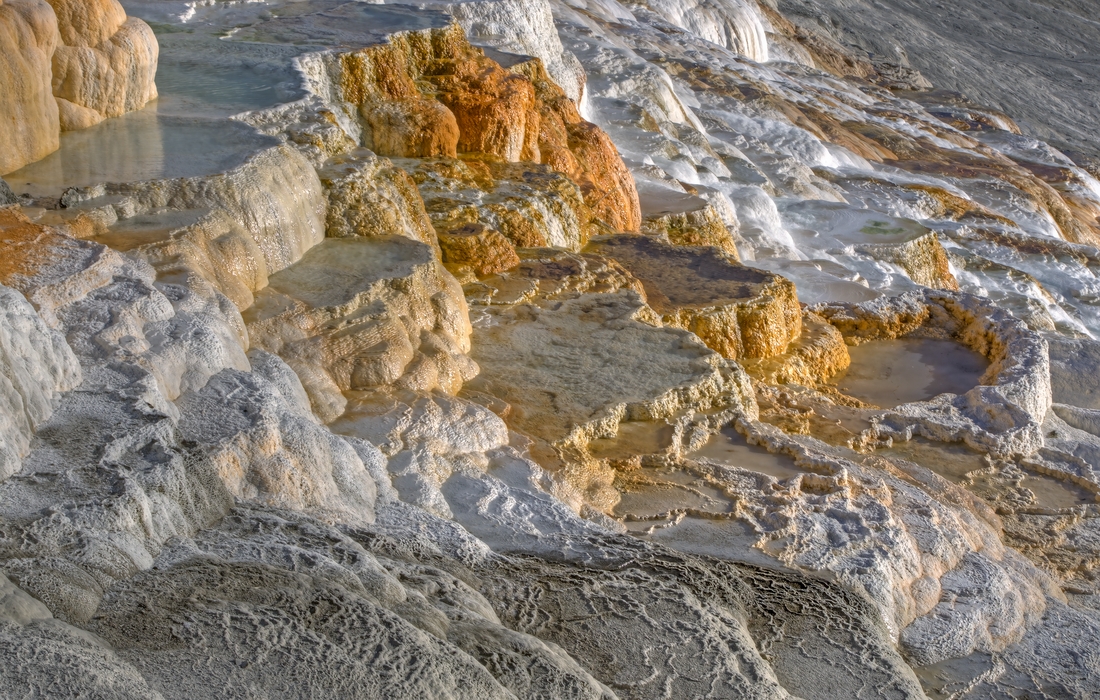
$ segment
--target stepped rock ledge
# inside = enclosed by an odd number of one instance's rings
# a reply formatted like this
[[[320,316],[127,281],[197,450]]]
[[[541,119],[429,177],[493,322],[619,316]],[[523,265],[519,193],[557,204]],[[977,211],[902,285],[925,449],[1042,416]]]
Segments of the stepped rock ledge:
[[[1100,214],[1100,147],[1093,129],[1100,71],[1082,59],[1096,42],[1086,2],[959,1],[951,10],[845,0],[380,0],[0,0],[0,697],[121,699],[274,698],[880,699],[1095,698],[1100,687]]]

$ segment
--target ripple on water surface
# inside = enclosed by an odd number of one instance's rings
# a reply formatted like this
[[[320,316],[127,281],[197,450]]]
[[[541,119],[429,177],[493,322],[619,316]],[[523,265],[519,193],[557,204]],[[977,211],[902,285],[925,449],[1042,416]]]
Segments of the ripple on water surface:
[[[851,367],[832,378],[831,383],[845,393],[866,402],[885,408],[892,408],[905,403],[929,399],[944,393],[962,394],[976,386],[989,364],[987,360],[979,354],[954,341],[917,338],[875,341],[848,348],[851,358]]]

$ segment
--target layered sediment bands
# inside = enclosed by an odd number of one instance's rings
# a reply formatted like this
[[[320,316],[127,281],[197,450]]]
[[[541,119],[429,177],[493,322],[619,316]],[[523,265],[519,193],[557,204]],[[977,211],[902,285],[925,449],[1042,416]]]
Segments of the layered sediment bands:
[[[1051,405],[1050,366],[1046,340],[1006,312],[976,297],[930,292],[912,292],[894,298],[882,298],[860,304],[829,304],[812,307],[840,331],[850,345],[879,338],[895,338],[921,332],[953,338],[988,358],[991,364],[983,378],[983,383],[960,396],[948,394],[926,402],[906,404],[885,415],[875,426],[883,435],[896,435],[907,441],[915,434],[945,441],[964,441],[980,450],[1004,455],[1034,453],[1042,444],[1041,425]]]
[[[719,5],[710,5],[692,0],[648,0],[643,6],[674,25],[706,40],[730,49],[754,61],[765,63],[769,60],[769,48],[761,8],[757,3],[737,0]]]
[[[769,357],[783,353],[801,334],[801,312],[793,283],[777,275],[743,266],[726,254],[712,248],[685,248],[648,236],[601,236],[592,241],[587,250],[615,260],[643,283],[648,303],[660,315],[665,324],[691,331],[712,349],[727,358],[738,360]]]
[[[983,147],[968,137],[958,134],[933,133],[939,137],[947,136],[949,141],[974,150],[951,149],[937,144],[927,135],[912,137],[900,129],[890,129],[877,124],[850,124],[852,129],[892,150],[896,156],[888,162],[910,172],[960,180],[979,180],[990,177],[1001,180],[1014,188],[1034,206],[1047,213],[1055,223],[1059,233],[1065,240],[1076,243],[1096,244],[1100,231],[1096,221],[1096,202],[1090,199],[1087,204],[1076,197],[1066,199],[1050,184],[1032,170],[1046,175],[1056,182],[1073,180],[1056,174],[1058,170],[1036,163],[1029,169],[998,152]]]
[[[996,114],[933,91],[892,93],[882,85],[918,87],[916,73],[837,49],[827,36],[735,2],[722,7],[667,0],[634,3],[461,2],[454,14],[491,49],[474,50],[436,5],[378,5],[340,0],[176,3],[132,1],[126,7],[159,23],[167,64],[160,106],[63,137],[58,155],[9,179],[20,197],[0,195],[0,640],[0,695],[208,698],[229,696],[658,698],[677,697],[923,697],[914,669],[930,695],[1091,697],[1100,665],[1095,653],[1100,477],[1100,386],[1096,381],[1099,259],[1093,248],[1061,240],[1056,201],[1085,227],[1100,183]],[[990,371],[952,371],[953,393],[884,410],[822,382],[852,360],[922,378],[945,368],[928,356],[911,372],[853,345],[889,339],[881,348],[965,345],[990,359]],[[121,32],[116,5],[95,1],[69,8],[98,47]],[[766,64],[744,57],[739,30],[772,30]]]
[[[0,209],[0,242],[4,244],[5,255],[0,267],[0,283],[14,288],[23,294],[34,306],[37,312],[48,325],[56,328],[60,324],[56,313],[64,306],[78,299],[89,290],[106,283],[115,272],[118,257],[102,246],[78,240],[57,229],[32,222],[17,208]]]
[[[482,370],[469,389],[493,396],[514,407],[506,419],[511,427],[539,441],[534,450],[541,462],[565,466],[564,481],[578,492],[562,495],[576,506],[586,502],[602,510],[612,507],[618,495],[610,486],[610,473],[596,469],[587,453],[587,443],[598,437],[614,437],[621,420],[662,420],[690,407],[701,410],[753,402],[746,375],[701,343],[692,333],[646,324],[648,309],[636,295],[625,290],[610,294],[586,294],[551,305],[522,304],[511,307],[487,307],[493,323],[475,327],[471,354]]]
[[[509,162],[525,161],[545,164],[577,181],[595,215],[616,229],[635,230],[641,225],[635,182],[606,133],[582,119],[574,104],[550,78],[538,59],[505,69],[469,44],[457,26],[445,29],[393,35],[388,44],[340,55],[336,81],[342,101],[355,106],[362,117],[362,143],[382,155],[409,157],[453,156],[457,153],[482,153]]]
[[[299,262],[270,277],[269,286],[257,294],[255,303],[245,314],[252,345],[280,355],[298,373],[317,415],[329,422],[341,414],[346,406],[344,391],[382,389],[393,386],[410,390],[455,392],[476,373],[476,367],[465,354],[469,349],[470,327],[464,298],[457,282],[441,268],[432,247],[403,237],[328,239],[308,252]]]

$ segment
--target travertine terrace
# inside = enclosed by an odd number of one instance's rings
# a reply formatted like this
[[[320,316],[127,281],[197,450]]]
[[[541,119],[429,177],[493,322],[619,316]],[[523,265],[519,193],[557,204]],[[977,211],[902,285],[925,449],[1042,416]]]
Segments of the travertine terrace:
[[[1096,698],[1100,678],[1100,183],[1087,98],[1066,92],[1073,62],[973,68],[993,48],[960,49],[989,4],[963,0],[956,12],[836,0],[495,0],[368,3],[348,0],[0,0],[0,696],[67,698],[761,698]],[[1005,32],[1004,46],[1045,46],[1056,13],[1080,13],[1079,2],[1036,14],[1037,38]],[[1057,78],[1049,109],[1034,87],[1043,70]]]

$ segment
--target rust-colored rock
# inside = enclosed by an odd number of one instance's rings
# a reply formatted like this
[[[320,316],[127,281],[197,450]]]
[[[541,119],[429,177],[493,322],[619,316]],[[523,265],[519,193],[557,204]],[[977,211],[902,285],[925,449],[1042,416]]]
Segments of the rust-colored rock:
[[[807,311],[802,315],[801,335],[782,353],[772,357],[743,360],[742,364],[752,377],[769,384],[799,384],[811,387],[830,378],[850,365],[851,360],[841,333],[824,319],[816,314]]]
[[[459,141],[459,128],[454,114],[444,105],[432,100],[409,98],[397,100],[368,102],[361,106],[360,110],[367,127],[364,134],[364,143],[380,155],[396,157],[433,157],[438,156],[455,157]]]
[[[443,262],[449,265],[466,265],[477,275],[486,275],[506,270],[516,266],[520,261],[512,245],[500,232],[476,223],[453,229],[439,235],[439,241],[443,257]]]
[[[469,44],[458,25],[444,29],[396,34],[387,43],[340,56],[342,98],[359,107],[364,129],[363,144],[382,154],[396,156],[452,156],[456,153],[484,154],[508,162],[526,161],[544,164],[576,181],[593,216],[615,229],[637,231],[642,223],[635,182],[610,138],[598,127],[582,119],[573,101],[550,79],[538,58],[505,69]],[[452,132],[448,114],[452,115],[457,133],[454,152],[449,147]],[[434,102],[440,108],[428,108],[425,102]]]
[[[439,91],[437,98],[454,112],[460,134],[458,146],[462,152],[491,154],[510,162],[539,160],[537,139],[538,135],[539,115],[535,108],[534,88],[529,81],[518,75],[509,73],[494,62],[483,57],[471,57],[464,61],[456,61],[453,73],[432,77]]]
[[[538,145],[541,162],[569,176],[581,186],[593,215],[615,229],[634,232],[641,227],[641,211],[635,182],[609,136],[598,127],[582,119],[576,106],[548,76],[542,63],[536,59],[519,64],[511,69],[529,78],[534,86],[538,111],[541,117]]]

